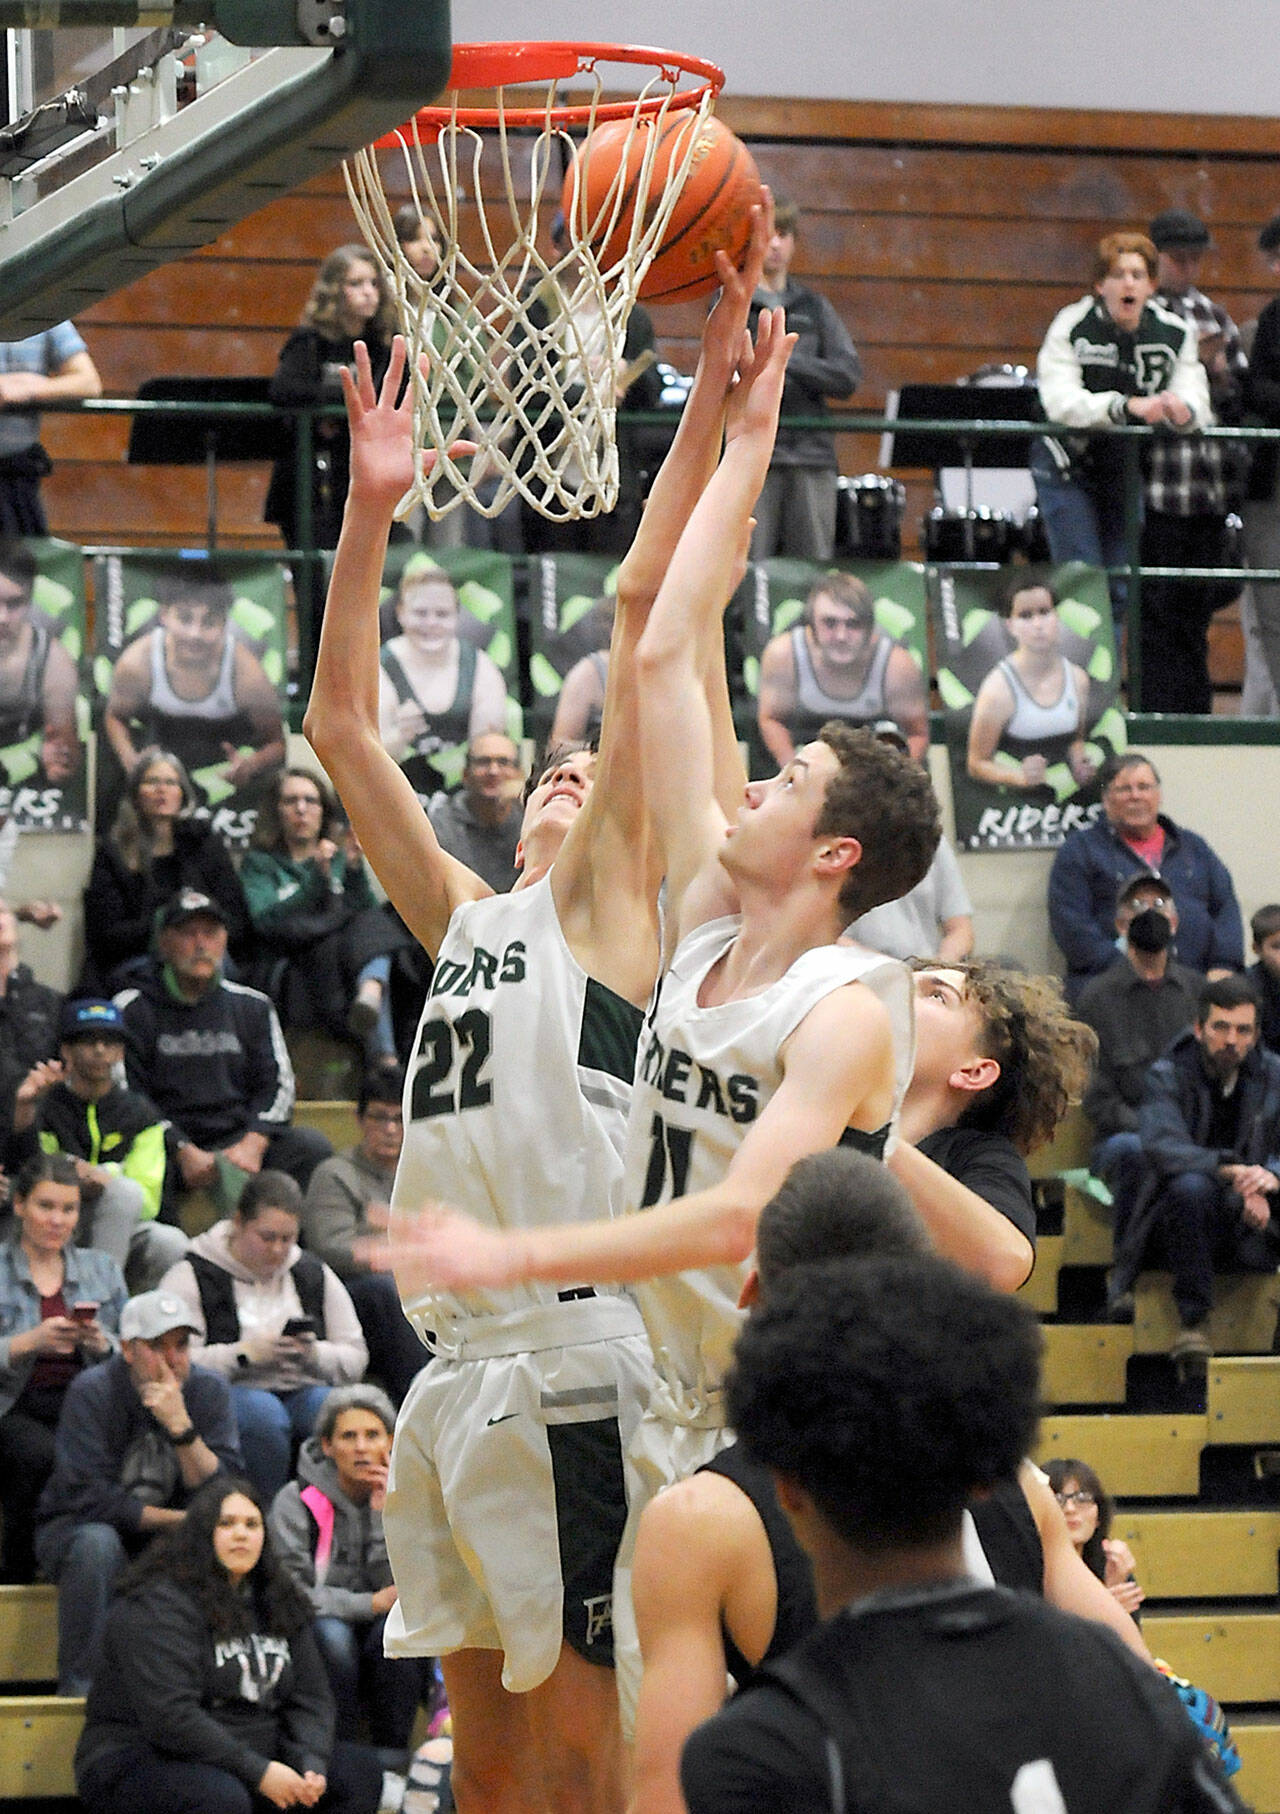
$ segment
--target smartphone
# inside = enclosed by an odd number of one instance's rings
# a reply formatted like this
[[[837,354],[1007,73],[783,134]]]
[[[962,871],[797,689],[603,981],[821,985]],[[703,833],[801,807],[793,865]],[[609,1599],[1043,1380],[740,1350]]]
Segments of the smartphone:
[[[100,1307],[98,1301],[77,1301],[71,1308],[71,1316],[74,1321],[83,1325],[88,1325],[94,1321]]]
[[[284,1326],[282,1332],[284,1336],[294,1337],[306,1335],[312,1335],[316,1333],[316,1325],[312,1319],[305,1317],[291,1318]]]

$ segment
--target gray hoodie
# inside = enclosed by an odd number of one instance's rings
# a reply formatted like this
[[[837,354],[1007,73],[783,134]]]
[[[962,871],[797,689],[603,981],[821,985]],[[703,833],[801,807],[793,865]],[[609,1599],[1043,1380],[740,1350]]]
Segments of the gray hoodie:
[[[391,1584],[392,1575],[386,1549],[381,1512],[347,1498],[339,1486],[336,1466],[324,1453],[317,1437],[306,1440],[299,1454],[297,1478],[284,1486],[274,1499],[269,1516],[271,1538],[279,1561],[309,1598],[316,1616],[337,1618],[352,1623],[372,1621],[376,1616],[372,1604],[372,1594]],[[317,1487],[333,1507],[332,1544],[327,1558],[317,1569],[317,1551],[320,1532],[317,1520],[302,1498],[304,1488]]]

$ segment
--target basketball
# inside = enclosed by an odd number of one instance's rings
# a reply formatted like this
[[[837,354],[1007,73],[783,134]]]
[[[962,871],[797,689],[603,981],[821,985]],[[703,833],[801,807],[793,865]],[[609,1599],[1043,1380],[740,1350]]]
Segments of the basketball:
[[[736,265],[742,260],[750,233],[750,210],[760,197],[760,180],[753,158],[740,140],[713,116],[699,124],[691,115],[669,115],[661,125],[645,117],[634,127],[624,120],[599,126],[580,147],[563,185],[562,204],[566,219],[585,224],[588,235],[600,215],[602,232],[614,215],[610,192],[625,157],[622,198],[612,230],[592,246],[600,266],[606,269],[623,257],[631,231],[637,185],[650,133],[658,132],[645,221],[653,217],[669,171],[680,166],[693,131],[697,133],[688,175],[638,293],[646,302],[669,303],[702,296],[718,286],[714,254],[722,247]],[[585,204],[573,201],[579,180],[584,184]]]

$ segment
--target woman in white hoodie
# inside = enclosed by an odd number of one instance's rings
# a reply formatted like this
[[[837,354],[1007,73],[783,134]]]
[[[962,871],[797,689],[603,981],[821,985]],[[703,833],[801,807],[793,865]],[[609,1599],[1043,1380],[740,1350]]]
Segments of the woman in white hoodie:
[[[360,1380],[369,1359],[358,1319],[348,1293],[334,1271],[297,1246],[302,1203],[298,1185],[284,1173],[263,1170],[248,1181],[235,1212],[193,1241],[186,1257],[167,1272],[162,1287],[179,1295],[193,1314],[192,1358],[224,1379],[230,1387],[248,1472],[268,1501],[290,1478],[293,1447],[310,1433],[331,1386]]]

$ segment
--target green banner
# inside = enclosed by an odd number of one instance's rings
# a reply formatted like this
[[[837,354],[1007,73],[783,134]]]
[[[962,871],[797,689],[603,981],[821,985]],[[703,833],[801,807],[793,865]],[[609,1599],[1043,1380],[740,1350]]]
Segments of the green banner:
[[[938,687],[944,711],[958,846],[973,851],[1056,847],[1071,832],[1093,821],[1101,810],[1098,772],[1107,757],[1127,746],[1125,718],[1118,704],[1119,675],[1106,575],[1080,563],[1069,563],[1043,574],[1030,570],[930,571],[939,664]],[[999,603],[1017,583],[1021,598],[1017,620],[1000,614]],[[1047,576],[1049,587],[1035,610],[1030,598]]]
[[[0,585],[11,608],[5,613],[6,630],[0,642],[0,818],[14,820],[21,831],[84,831],[88,814],[86,744],[92,714],[84,683],[86,620],[83,554],[78,547],[47,537],[8,543],[11,556],[0,569]]]
[[[564,681],[577,665],[608,650],[611,636],[619,561],[614,556],[577,553],[562,553],[529,557],[530,680],[533,699],[530,730],[543,740],[549,734]],[[574,730],[576,735],[588,734],[593,727],[589,719]]]
[[[212,557],[174,552],[142,551],[96,558],[94,676],[101,703],[97,800],[98,827],[109,826],[132,764],[143,748],[156,743],[177,756],[190,773],[204,816],[231,848],[245,847],[251,838],[264,788],[283,760],[287,638],[285,574],[279,563],[264,556],[227,553]]]

